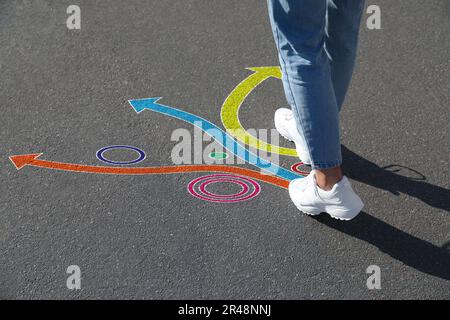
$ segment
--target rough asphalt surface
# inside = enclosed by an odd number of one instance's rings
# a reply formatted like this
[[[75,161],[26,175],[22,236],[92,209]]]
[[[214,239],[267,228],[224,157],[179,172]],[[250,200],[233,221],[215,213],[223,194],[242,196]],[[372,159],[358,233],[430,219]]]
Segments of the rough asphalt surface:
[[[342,116],[342,135],[346,173],[365,202],[364,212],[352,222],[337,222],[324,215],[316,219],[300,214],[290,201],[286,190],[261,182],[262,192],[257,198],[238,204],[207,203],[191,196],[186,189],[187,184],[202,173],[136,176],[111,176],[57,171],[27,166],[18,171],[7,157],[13,155],[43,152],[42,159],[80,164],[101,165],[94,153],[103,146],[122,144],[137,146],[147,152],[147,160],[135,166],[172,166],[170,155],[175,143],[169,139],[176,128],[193,129],[189,124],[148,111],[138,115],[128,106],[127,99],[163,96],[163,103],[201,116],[220,126],[220,106],[234,87],[251,73],[245,67],[278,65],[277,56],[268,21],[265,2],[260,0],[119,1],[81,0],[75,2],[81,7],[81,30],[66,29],[66,8],[75,1],[25,0],[0,0],[0,99],[2,106],[0,121],[0,298],[16,299],[174,298],[373,299],[450,298],[449,48],[450,2],[443,0],[367,0],[382,8],[382,30],[368,30],[363,20],[358,65]],[[280,80],[269,79],[247,98],[240,114],[246,128],[273,128],[272,113],[285,102]],[[67,266],[78,265],[82,272],[81,290],[71,291],[66,288]],[[381,267],[381,290],[368,290],[366,268],[372,264]],[[109,158],[128,159],[134,155],[123,151],[110,151]],[[297,160],[284,156],[280,163],[288,169]],[[215,186],[217,192],[229,193],[236,190],[229,183],[226,188]]]

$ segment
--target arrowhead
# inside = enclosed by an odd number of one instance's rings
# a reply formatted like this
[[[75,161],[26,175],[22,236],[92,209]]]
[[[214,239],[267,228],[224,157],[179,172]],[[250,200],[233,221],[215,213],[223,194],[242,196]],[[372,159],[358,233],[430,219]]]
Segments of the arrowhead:
[[[29,165],[30,164],[37,158],[41,155],[43,154],[41,153],[37,154],[30,154],[22,155],[10,156],[9,158],[16,168],[18,170],[19,170],[25,166]]]
[[[256,73],[267,76],[268,77],[273,77],[281,79],[282,77],[282,75],[280,67],[276,66],[271,66],[267,67],[255,67],[247,68],[247,69],[255,72]]]
[[[128,101],[130,104],[134,109],[136,113],[140,113],[141,112],[145,109],[151,109],[159,105],[157,102],[158,101],[162,98],[160,97],[154,97],[156,98],[138,99],[134,100],[130,100]]]

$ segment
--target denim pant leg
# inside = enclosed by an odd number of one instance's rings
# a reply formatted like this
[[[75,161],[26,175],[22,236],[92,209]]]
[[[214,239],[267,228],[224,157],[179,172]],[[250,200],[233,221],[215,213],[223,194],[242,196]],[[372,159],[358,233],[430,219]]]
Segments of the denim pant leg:
[[[327,0],[268,0],[269,14],[275,40],[277,45],[283,76],[283,83],[287,99],[291,106],[300,132],[305,137],[313,168],[332,168],[340,165],[342,161],[339,132],[339,113],[331,77],[330,61],[325,49],[325,33],[327,6]]]
[[[326,36],[325,47],[330,59],[331,69],[331,76],[339,111],[341,110],[346,96],[353,72],[357,53],[357,49],[358,37],[362,15],[364,8],[364,0],[328,0],[326,28]]]

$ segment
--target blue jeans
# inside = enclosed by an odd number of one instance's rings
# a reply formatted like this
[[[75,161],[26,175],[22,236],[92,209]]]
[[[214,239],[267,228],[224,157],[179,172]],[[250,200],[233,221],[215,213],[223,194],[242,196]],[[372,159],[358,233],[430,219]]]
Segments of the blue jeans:
[[[268,0],[269,14],[273,32],[279,54],[279,58],[283,76],[283,84],[287,100],[292,109],[300,132],[305,138],[313,168],[322,169],[337,167],[341,165],[342,161],[339,124],[339,116],[352,75],[356,57],[359,27],[364,6],[364,0]]]

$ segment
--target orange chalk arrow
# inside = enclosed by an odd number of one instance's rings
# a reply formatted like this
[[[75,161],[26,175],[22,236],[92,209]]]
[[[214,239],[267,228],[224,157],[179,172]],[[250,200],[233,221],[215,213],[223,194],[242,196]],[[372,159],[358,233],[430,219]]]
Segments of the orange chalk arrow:
[[[152,167],[117,167],[97,166],[81,165],[43,160],[37,159],[43,154],[28,154],[11,156],[9,158],[14,165],[19,170],[26,166],[32,166],[56,170],[77,172],[86,173],[105,174],[128,175],[166,174],[176,173],[199,172],[213,172],[232,173],[256,179],[277,186],[287,189],[290,181],[271,175],[262,174],[257,171],[239,167],[222,165],[196,165],[174,166]]]
[[[13,156],[9,157],[9,158],[13,163],[17,169],[18,170],[19,170],[25,166],[32,164],[35,159],[39,157],[42,154],[29,154],[25,155],[21,155]]]

